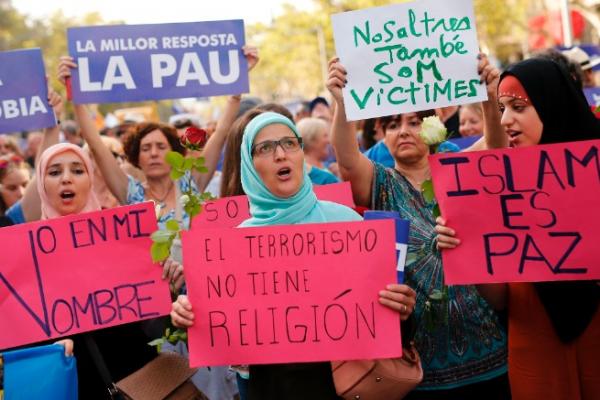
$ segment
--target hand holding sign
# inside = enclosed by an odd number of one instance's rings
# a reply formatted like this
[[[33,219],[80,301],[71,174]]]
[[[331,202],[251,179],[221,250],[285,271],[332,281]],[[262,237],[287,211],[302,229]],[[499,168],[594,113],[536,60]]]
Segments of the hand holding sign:
[[[414,291],[404,285],[390,284],[396,277],[395,225],[391,220],[343,223],[311,224],[254,228],[224,229],[194,229],[184,234],[183,242],[187,265],[186,276],[190,299],[181,296],[172,306],[172,319],[177,326],[189,327],[191,365],[208,365],[301,362],[324,360],[394,357],[401,353],[398,314],[405,319],[416,304]]]

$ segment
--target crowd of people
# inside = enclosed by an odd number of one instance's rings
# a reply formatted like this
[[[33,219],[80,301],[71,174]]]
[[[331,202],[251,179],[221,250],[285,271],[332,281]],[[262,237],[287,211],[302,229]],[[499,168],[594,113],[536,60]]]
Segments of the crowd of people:
[[[475,62],[489,98],[483,103],[412,112],[353,122],[347,121],[342,90],[347,83],[347,71],[337,58],[330,60],[327,87],[331,101],[319,96],[291,111],[281,104],[251,101],[249,108],[240,95],[229,96],[216,126],[208,128],[191,118],[166,124],[150,121],[128,122],[100,131],[85,105],[73,104],[74,119],[37,133],[30,133],[23,145],[10,136],[0,136],[0,221],[5,226],[149,201],[156,203],[160,228],[174,218],[187,227],[190,220],[179,202],[182,192],[202,193],[209,190],[216,196],[248,195],[251,217],[239,227],[361,220],[364,209],[394,211],[411,222],[404,283],[391,282],[377,294],[380,303],[398,313],[404,332],[420,354],[424,375],[422,382],[406,399],[600,399],[600,316],[598,309],[600,286],[594,281],[445,286],[441,253],[461,245],[459,233],[452,229],[452,221],[434,217],[435,200],[427,201],[421,192],[423,183],[432,178],[428,158],[431,149],[419,135],[424,118],[437,115],[451,133],[449,139],[459,151],[513,148],[600,138],[600,122],[593,114],[582,92],[583,85],[594,85],[591,62],[574,49],[566,52],[548,51],[507,67],[502,73],[482,53]],[[201,368],[194,381],[209,399],[337,399],[329,362]],[[77,335],[58,342],[77,360],[79,399],[108,399],[106,383],[94,360],[94,349],[99,349],[114,381],[124,378],[154,358],[157,351],[146,343],[162,335],[166,322],[164,317]],[[195,324],[194,308],[185,293],[185,265],[180,243],[175,241],[169,260],[160,265],[176,296],[169,319],[176,327],[185,329]],[[192,172],[192,179],[172,180],[165,155],[170,151],[204,157],[207,173]],[[350,181],[356,209],[316,199],[312,185]],[[207,129],[211,134],[203,150],[186,151],[179,138],[189,125]],[[70,57],[62,57],[58,77],[64,84],[77,66]],[[60,118],[63,114],[62,97],[50,90],[49,103]],[[244,52],[251,71],[258,61],[257,49],[246,45]]]

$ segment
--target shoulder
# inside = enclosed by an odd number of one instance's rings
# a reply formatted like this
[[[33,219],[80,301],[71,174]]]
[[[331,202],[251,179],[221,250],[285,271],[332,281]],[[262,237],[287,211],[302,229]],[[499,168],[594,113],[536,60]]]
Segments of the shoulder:
[[[318,201],[319,206],[324,213],[327,222],[334,222],[359,221],[364,220],[357,212],[350,208],[346,206],[336,203],[328,201]]]

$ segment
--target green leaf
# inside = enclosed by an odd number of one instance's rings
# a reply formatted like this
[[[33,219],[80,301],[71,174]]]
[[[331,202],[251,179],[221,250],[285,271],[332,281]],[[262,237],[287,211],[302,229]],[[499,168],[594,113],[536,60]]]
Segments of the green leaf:
[[[180,229],[178,221],[176,220],[171,219],[166,222],[166,227],[168,231],[174,232],[178,232]]]
[[[196,159],[195,157],[194,167],[198,167],[206,165],[205,164],[205,158],[203,157],[197,157]]]
[[[178,168],[172,168],[170,173],[170,177],[172,180],[176,180],[179,179],[185,175],[185,171]]]
[[[198,172],[202,173],[206,173],[208,172],[208,168],[207,168],[203,166],[196,166],[195,168]]]
[[[159,262],[164,260],[168,258],[170,254],[170,250],[171,244],[170,242],[164,243],[160,243],[154,242],[151,247],[151,254],[153,262]]]
[[[184,161],[182,169],[186,171],[191,170],[194,166],[195,162],[194,158],[186,158]]]
[[[421,190],[424,198],[427,203],[431,203],[435,201],[435,196],[433,187],[432,180],[427,180],[422,183]]]
[[[159,346],[165,343],[165,342],[164,338],[157,338],[148,343],[149,346]]]
[[[206,201],[214,200],[217,198],[213,196],[212,193],[208,192],[205,192],[200,195],[201,200]]]
[[[440,216],[441,216],[441,212],[439,206],[439,204],[436,204],[432,210],[432,212],[434,219],[435,219]]]
[[[173,168],[181,168],[184,164],[185,159],[183,155],[177,152],[173,151],[169,151],[165,157],[166,162]]]
[[[166,230],[157,230],[151,234],[151,238],[154,243],[167,243],[172,240],[173,236],[174,236],[173,233]]]

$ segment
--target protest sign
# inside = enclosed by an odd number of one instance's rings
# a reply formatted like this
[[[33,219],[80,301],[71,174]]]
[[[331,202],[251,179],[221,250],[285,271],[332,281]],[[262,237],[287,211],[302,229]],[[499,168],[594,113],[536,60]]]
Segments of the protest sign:
[[[194,219],[194,224],[203,227],[209,228],[226,227],[232,228],[237,226],[250,217],[248,201],[247,196],[243,195],[222,198],[208,202],[203,205],[203,212]],[[325,200],[335,202],[350,207],[354,207],[351,189],[349,181],[340,183],[325,185],[315,185],[313,189],[319,200]]]
[[[396,229],[395,228],[396,236],[395,234],[397,266],[397,283],[404,283],[404,268],[408,251],[408,245],[410,221],[405,219],[400,219],[400,213],[395,211],[367,210],[364,213],[364,220],[390,219],[394,220]]]
[[[149,249],[151,245],[150,234],[156,230],[156,217],[151,202],[137,205],[115,208],[109,210],[73,215],[0,229],[0,241],[8,251],[3,252],[0,267],[0,324],[3,328],[0,337],[0,350],[49,339],[164,315],[170,312],[171,300],[167,281],[161,281],[162,267],[152,263]]]
[[[75,103],[96,103],[119,102],[237,94],[248,92],[248,82],[247,63],[242,51],[245,39],[243,20],[230,20],[187,23],[179,23],[144,25],[120,25],[71,28],[67,29],[69,52],[79,67],[73,70],[72,95]]]
[[[379,304],[378,292],[396,280],[396,267],[394,222],[390,220],[372,221],[323,224],[308,224],[254,228],[218,229],[195,228],[183,234],[183,247],[186,260],[185,273],[189,296],[195,315],[195,325],[189,329],[190,364],[194,366],[299,362],[397,357],[401,354],[399,314]]]
[[[346,86],[343,91],[347,120],[357,120],[487,100],[486,87],[481,84],[477,69],[479,48],[477,40],[472,0],[439,1],[435,0],[419,0],[412,2],[354,11],[333,15],[332,20],[336,50],[341,62],[348,72]]]
[[[42,54],[39,48],[28,49],[0,52],[0,133],[16,132],[46,128],[56,125],[56,119],[52,108],[48,102],[48,91]]]
[[[600,87],[594,87],[590,88],[584,88],[584,93],[587,101],[590,106],[599,107],[600,105]]]
[[[600,205],[600,162],[598,151],[600,140],[589,141],[490,151],[431,155],[430,161],[435,193],[443,216],[462,242],[456,249],[443,251],[445,284],[521,282],[600,279],[600,267],[597,261],[600,256],[597,229],[600,219],[595,211]]]

